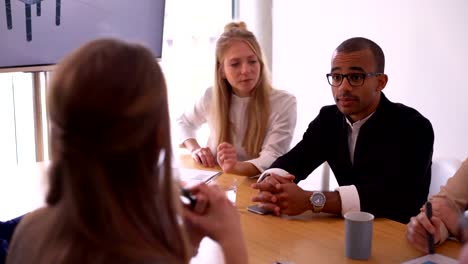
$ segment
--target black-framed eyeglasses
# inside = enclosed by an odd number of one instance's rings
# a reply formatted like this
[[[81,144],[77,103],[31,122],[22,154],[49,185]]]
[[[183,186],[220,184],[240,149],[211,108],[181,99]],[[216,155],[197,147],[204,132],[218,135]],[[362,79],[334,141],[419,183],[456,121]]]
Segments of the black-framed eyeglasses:
[[[347,74],[331,73],[326,74],[328,82],[331,86],[335,86],[336,87],[341,85],[343,81],[344,77],[345,78],[347,79],[349,84],[353,87],[358,87],[363,85],[366,78],[367,77],[378,76],[384,74],[382,73],[378,73],[375,72],[371,73],[351,73]]]

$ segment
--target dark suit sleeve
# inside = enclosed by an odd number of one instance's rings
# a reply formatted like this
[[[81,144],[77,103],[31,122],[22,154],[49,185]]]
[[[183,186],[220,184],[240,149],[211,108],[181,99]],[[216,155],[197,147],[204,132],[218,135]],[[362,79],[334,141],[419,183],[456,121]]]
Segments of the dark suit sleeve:
[[[419,213],[419,209],[427,199],[431,177],[431,168],[434,138],[434,133],[431,123],[426,119],[420,115],[413,118],[409,118],[402,126],[395,135],[390,135],[392,144],[398,146],[393,148],[381,149],[382,155],[386,160],[378,165],[379,167],[372,170],[378,174],[370,176],[376,177],[380,180],[373,184],[356,184],[360,199],[361,210],[370,212],[378,216],[389,218],[403,223],[407,223],[410,217]]]
[[[303,136],[303,139],[293,148],[287,153],[275,160],[271,166],[271,168],[281,168],[287,171],[296,177],[295,181],[296,183],[304,179],[314,170],[325,161],[324,149],[325,143],[322,139],[322,135],[324,130],[323,125],[321,122],[321,114],[318,115],[309,125]]]
[[[1,239],[0,240],[0,264],[4,264],[6,260],[7,251],[8,247],[8,243],[5,241]]]

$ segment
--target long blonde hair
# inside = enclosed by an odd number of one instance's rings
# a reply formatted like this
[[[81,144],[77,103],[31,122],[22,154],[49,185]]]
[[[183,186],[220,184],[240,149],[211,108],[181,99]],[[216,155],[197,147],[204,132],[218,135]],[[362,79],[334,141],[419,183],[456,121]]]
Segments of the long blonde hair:
[[[85,256],[92,252],[111,262],[113,258],[135,263],[160,258],[170,259],[178,263],[187,263],[190,257],[187,235],[180,223],[180,203],[177,195],[178,191],[171,174],[171,146],[166,85],[162,71],[149,50],[142,46],[111,39],[104,39],[88,43],[67,57],[59,66],[50,89],[48,100],[52,127],[51,134],[52,167],[49,173],[50,185],[46,200],[48,205],[57,209],[57,217],[53,219],[53,230],[49,232],[50,241],[64,241],[70,245],[57,262],[64,263],[86,263]],[[73,259],[81,254],[81,258]]]
[[[231,104],[231,96],[233,92],[232,88],[227,79],[223,78],[223,62],[225,58],[225,54],[234,41],[243,41],[249,46],[257,57],[260,64],[260,78],[253,91],[247,109],[246,121],[248,125],[243,136],[242,144],[247,154],[254,157],[258,156],[263,144],[266,133],[271,110],[269,97],[272,87],[269,79],[269,75],[259,43],[253,33],[247,29],[245,22],[231,22],[226,25],[216,44],[215,83],[213,90],[213,105],[212,103],[213,126],[216,133],[216,139],[218,144],[225,141],[233,143],[232,126],[229,116]]]

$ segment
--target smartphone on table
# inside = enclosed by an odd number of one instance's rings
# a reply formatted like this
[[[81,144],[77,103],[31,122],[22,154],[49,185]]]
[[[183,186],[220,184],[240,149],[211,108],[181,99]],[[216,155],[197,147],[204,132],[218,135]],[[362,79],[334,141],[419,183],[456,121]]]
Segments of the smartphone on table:
[[[247,207],[247,210],[250,212],[258,214],[263,215],[271,214],[272,212],[266,209],[260,207],[259,204],[254,204],[256,205],[251,205]]]

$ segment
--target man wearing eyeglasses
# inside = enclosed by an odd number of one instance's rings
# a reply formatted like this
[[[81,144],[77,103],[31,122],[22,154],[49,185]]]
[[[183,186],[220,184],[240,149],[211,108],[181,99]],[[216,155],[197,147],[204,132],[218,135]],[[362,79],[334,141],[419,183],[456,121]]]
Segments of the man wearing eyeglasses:
[[[408,222],[411,216],[419,213],[419,206],[426,201],[430,184],[434,134],[431,123],[416,110],[405,105],[389,101],[382,92],[388,82],[388,76],[384,73],[385,59],[382,49],[373,41],[363,38],[352,38],[341,43],[333,53],[330,72],[326,76],[330,85],[336,104],[323,107],[318,115],[310,124],[301,141],[292,149],[273,163],[270,170],[265,171],[257,183],[252,186],[260,191],[252,200],[261,203],[261,207],[276,214],[296,215],[308,210],[344,215],[347,211],[364,211],[372,213],[377,217],[383,217],[404,223]],[[335,174],[339,187],[334,191],[303,191],[296,183],[305,178],[326,160]]]

